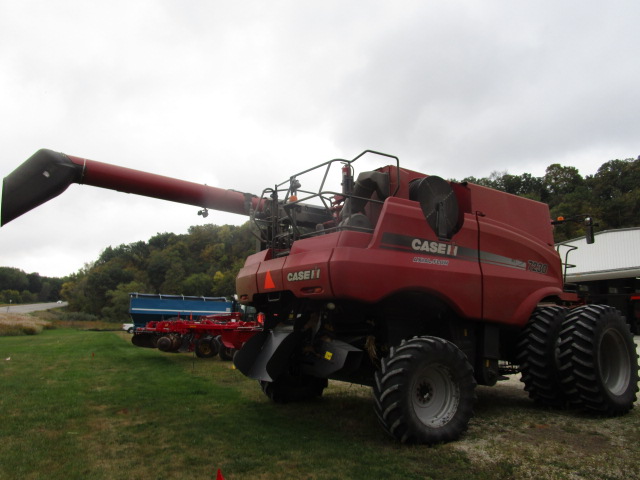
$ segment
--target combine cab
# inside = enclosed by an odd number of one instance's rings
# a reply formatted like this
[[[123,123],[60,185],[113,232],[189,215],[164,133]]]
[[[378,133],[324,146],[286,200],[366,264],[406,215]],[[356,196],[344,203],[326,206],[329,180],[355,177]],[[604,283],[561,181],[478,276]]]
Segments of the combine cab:
[[[373,386],[375,411],[384,430],[401,442],[430,444],[454,440],[464,432],[473,413],[476,384],[493,385],[506,374],[519,372],[531,399],[544,405],[580,408],[601,415],[621,415],[632,409],[638,387],[638,361],[635,344],[622,314],[605,305],[583,305],[575,292],[564,291],[562,265],[554,243],[547,205],[468,183],[459,183],[401,168],[397,157],[368,151],[351,160],[335,159],[299,173],[255,195],[209,187],[42,150],[4,180],[2,224],[61,193],[71,183],[81,183],[250,216],[259,244],[258,252],[247,259],[236,280],[238,299],[264,315],[264,329],[251,337],[234,357],[235,366],[244,374],[259,381],[265,394],[278,403],[320,397],[329,378]],[[355,175],[355,167],[364,155],[381,157],[388,165]],[[328,186],[336,179],[337,188]]]

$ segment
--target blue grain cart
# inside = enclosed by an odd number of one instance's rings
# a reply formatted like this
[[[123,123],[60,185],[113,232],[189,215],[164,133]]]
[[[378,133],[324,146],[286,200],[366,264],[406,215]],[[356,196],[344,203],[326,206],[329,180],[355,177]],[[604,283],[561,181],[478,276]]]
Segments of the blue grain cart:
[[[129,312],[136,328],[144,327],[149,322],[167,320],[178,317],[184,320],[191,319],[195,320],[202,316],[235,312],[237,308],[235,300],[229,300],[224,297],[206,297],[136,293],[130,293],[130,305]]]

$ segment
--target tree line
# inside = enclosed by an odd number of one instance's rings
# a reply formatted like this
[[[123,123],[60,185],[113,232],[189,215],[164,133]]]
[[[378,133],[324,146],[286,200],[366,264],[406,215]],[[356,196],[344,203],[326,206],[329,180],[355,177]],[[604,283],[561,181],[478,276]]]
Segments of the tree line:
[[[106,320],[120,321],[127,317],[130,292],[177,294],[193,296],[221,296],[232,297],[235,293],[235,278],[246,257],[255,252],[256,241],[248,222],[241,226],[224,225],[220,226],[210,224],[190,227],[187,234],[159,233],[148,240],[106,248],[96,261],[66,279],[61,288],[61,296],[69,302],[69,309],[99,316]]]
[[[0,267],[0,303],[32,303],[57,301],[60,297],[60,291],[63,283],[63,279],[40,276],[38,273],[26,273],[20,269],[8,267]]]
[[[248,222],[241,226],[213,225],[192,226],[187,234],[159,233],[148,240],[106,248],[96,260],[70,276],[60,279],[41,277],[36,273],[27,274],[17,269],[0,267],[0,302],[48,301],[62,298],[69,302],[69,309],[95,315],[111,321],[122,321],[126,319],[130,292],[177,294],[201,296],[232,296],[235,292],[235,278],[246,257],[255,251],[256,242]],[[541,178],[529,174],[513,175],[506,172],[494,172],[487,178],[468,177],[463,180],[543,202],[550,206],[552,219],[562,215],[566,218],[585,214],[592,215],[601,230],[640,226],[640,156],[638,159],[612,160],[602,165],[596,174],[582,177],[577,168],[551,164]],[[566,223],[555,228],[556,241],[560,241],[585,235],[581,223]]]

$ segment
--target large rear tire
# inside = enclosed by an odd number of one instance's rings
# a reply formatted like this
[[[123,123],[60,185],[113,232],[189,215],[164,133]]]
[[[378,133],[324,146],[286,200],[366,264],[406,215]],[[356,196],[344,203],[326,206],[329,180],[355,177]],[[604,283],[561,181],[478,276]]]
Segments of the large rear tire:
[[[539,404],[550,407],[562,407],[566,405],[567,399],[562,389],[562,382],[558,354],[559,335],[567,312],[565,308],[554,306],[538,308],[533,314],[523,332],[518,345],[518,361],[522,375],[521,379],[530,398]]]
[[[403,443],[434,444],[456,440],[467,429],[476,399],[475,390],[476,384],[472,367],[464,353],[452,343],[438,337],[416,337],[410,340],[402,342],[400,346],[391,348],[389,356],[381,360],[381,368],[376,372],[373,390],[375,402],[375,412],[385,431]]]
[[[565,378],[564,385],[565,391],[574,404],[587,410],[606,416],[616,416],[624,414],[633,408],[638,390],[638,357],[634,341],[624,317],[614,307],[603,305],[589,305],[573,309],[568,315],[561,333],[559,346],[561,369]]]

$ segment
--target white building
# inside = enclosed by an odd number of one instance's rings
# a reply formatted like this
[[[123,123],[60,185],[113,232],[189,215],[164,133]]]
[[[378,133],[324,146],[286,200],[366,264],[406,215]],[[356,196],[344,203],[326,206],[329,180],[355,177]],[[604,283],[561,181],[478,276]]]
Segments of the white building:
[[[640,323],[640,228],[628,228],[624,229],[603,231],[595,234],[595,243],[587,245],[585,237],[559,243],[557,247],[563,261],[569,265],[566,271],[566,283],[578,284],[579,292],[591,303],[602,303],[611,305],[617,308],[626,316],[636,333],[640,333],[633,322]]]
[[[563,261],[570,244],[579,248],[568,253],[568,263],[576,266],[567,270],[567,282],[578,283],[589,281],[640,277],[640,228],[629,228],[625,229],[603,231],[595,234],[595,243],[588,245],[584,237],[560,243],[560,251]]]

